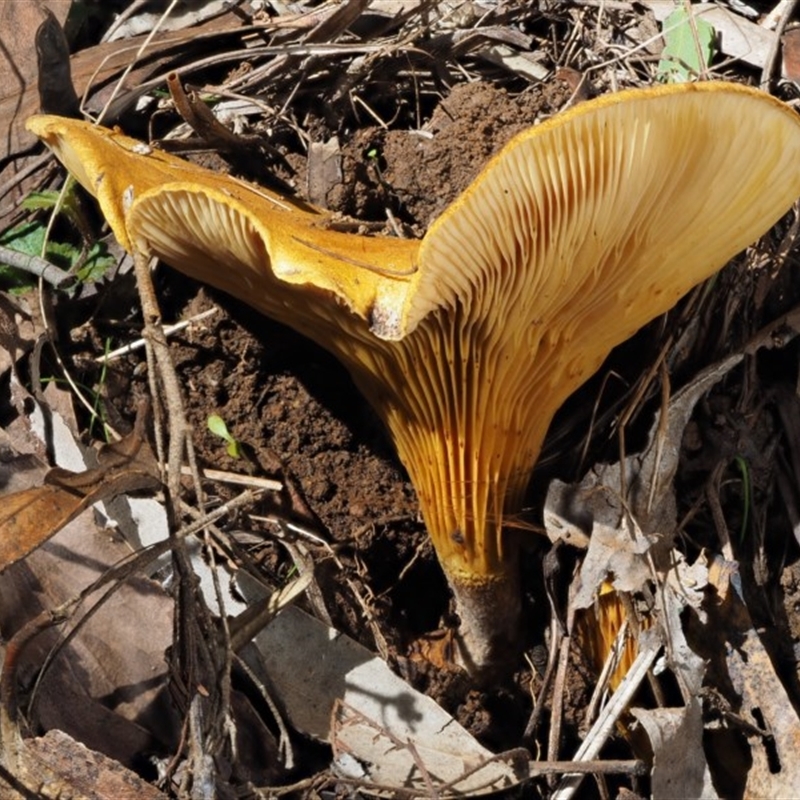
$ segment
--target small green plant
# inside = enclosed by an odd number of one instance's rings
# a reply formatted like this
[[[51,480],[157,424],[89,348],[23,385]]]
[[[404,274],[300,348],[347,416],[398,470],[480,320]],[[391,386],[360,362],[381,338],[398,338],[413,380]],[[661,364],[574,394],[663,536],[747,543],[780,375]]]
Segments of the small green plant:
[[[78,198],[74,191],[67,190],[61,199],[61,193],[48,191],[31,193],[22,203],[25,208],[34,211],[57,209],[79,232],[81,244],[54,241],[47,238],[48,228],[44,222],[37,220],[25,221],[0,234],[0,245],[21,254],[37,258],[42,257],[61,269],[71,273],[80,283],[98,281],[115,262],[104,244],[98,242],[90,243],[89,227],[81,209]],[[0,282],[9,289],[20,291],[35,286],[36,279],[29,273],[16,267],[0,262]]]
[[[226,443],[226,450],[229,456],[236,458],[243,458],[244,456],[240,442],[230,433],[224,420],[219,415],[213,414],[207,418],[207,426],[210,432],[224,440]]]
[[[377,180],[382,186],[387,187],[383,173],[383,169],[385,163],[381,149],[377,145],[373,145],[366,150],[364,154],[368,167],[374,170]]]
[[[55,265],[72,272],[79,282],[92,282],[100,279],[115,262],[114,258],[108,254],[107,248],[101,243],[96,243],[85,249],[67,242],[48,241],[45,249],[46,226],[37,221],[28,221],[11,228],[0,236],[0,244],[25,255],[39,256],[44,248],[45,257]],[[0,264],[0,279],[13,288],[25,288],[34,282],[31,275],[11,266]]]
[[[108,441],[108,434],[106,426],[107,421],[105,411],[102,402],[103,390],[108,378],[108,361],[105,357],[102,362],[101,373],[98,382],[98,390],[91,392],[94,398],[90,420],[89,429],[90,436],[98,422],[102,428],[104,436]],[[104,346],[104,352],[107,357],[111,349],[111,338],[106,338]]]

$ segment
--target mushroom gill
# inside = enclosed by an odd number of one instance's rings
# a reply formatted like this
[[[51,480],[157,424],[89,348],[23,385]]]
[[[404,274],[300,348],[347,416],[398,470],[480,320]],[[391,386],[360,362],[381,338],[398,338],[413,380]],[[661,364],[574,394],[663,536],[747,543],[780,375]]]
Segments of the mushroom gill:
[[[800,194],[800,119],[789,107],[758,91],[726,83],[701,83],[622,92],[580,105],[517,136],[488,163],[474,183],[437,219],[420,242],[342,234],[327,229],[324,212],[158,153],[120,134],[52,116],[34,118],[28,123],[96,198],[123,246],[157,256],[186,274],[220,288],[307,335],[338,356],[385,423],[418,494],[425,522],[458,605],[462,661],[474,671],[486,670],[502,660],[518,640],[520,600],[516,546],[503,533],[503,518],[520,511],[528,482],[552,417],[566,397],[598,369],[608,352],[714,272],[774,224]]]

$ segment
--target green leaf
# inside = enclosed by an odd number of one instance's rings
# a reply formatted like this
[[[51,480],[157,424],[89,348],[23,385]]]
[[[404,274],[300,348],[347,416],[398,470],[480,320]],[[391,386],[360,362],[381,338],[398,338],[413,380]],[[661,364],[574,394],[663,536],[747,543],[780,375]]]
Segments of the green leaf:
[[[24,222],[0,234],[0,244],[23,254],[37,257],[41,255],[46,229],[40,222]],[[36,285],[36,278],[28,273],[0,262],[0,280],[4,285],[13,289],[20,289],[29,288]],[[65,257],[53,243],[49,243],[46,256],[53,263],[63,269],[70,269],[70,259]]]
[[[10,248],[28,255],[40,256],[44,240],[45,228],[39,222],[24,222],[0,234],[0,243]]]
[[[702,74],[708,67],[714,55],[715,31],[712,25],[681,7],[672,12],[663,23],[663,37],[666,43],[657,70],[657,79],[663,82],[685,82]]]
[[[75,191],[76,183],[71,180],[69,190],[63,193],[63,199],[61,192],[52,190],[38,191],[31,191],[23,200],[21,204],[23,208],[33,211],[43,210],[50,211],[56,208],[61,200],[60,212],[64,214],[72,224],[79,228],[82,214],[77,193]]]
[[[81,283],[90,283],[95,282],[103,278],[110,268],[114,266],[115,262],[114,257],[109,254],[104,243],[96,242],[89,249],[80,268],[76,271],[76,276]]]
[[[229,456],[236,459],[240,458],[241,454],[240,449],[239,442],[234,439],[227,444],[226,450]]]
[[[115,263],[115,259],[108,254],[106,246],[101,243],[96,243],[84,254],[80,247],[67,242],[57,242],[49,240],[45,252],[45,258],[55,265],[67,271],[71,270],[80,265],[77,275],[81,281],[88,282],[98,280]],[[0,234],[0,244],[24,254],[38,257],[41,256],[46,234],[46,226],[40,222],[28,220]],[[36,279],[27,273],[4,264],[0,263],[0,280],[14,288],[23,288],[35,285]]]

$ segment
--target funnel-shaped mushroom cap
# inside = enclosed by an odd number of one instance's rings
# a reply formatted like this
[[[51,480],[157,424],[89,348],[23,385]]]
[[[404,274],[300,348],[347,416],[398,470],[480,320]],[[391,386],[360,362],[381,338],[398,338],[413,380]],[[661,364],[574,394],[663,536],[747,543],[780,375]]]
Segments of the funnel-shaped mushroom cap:
[[[728,84],[711,83],[626,92],[583,104],[516,137],[490,162],[470,188],[435,222],[421,243],[343,235],[326,230],[324,217],[313,209],[145,149],[127,138],[77,122],[44,117],[29,124],[99,201],[121,243],[153,253],[189,275],[214,284],[310,336],[338,355],[386,422],[416,488],[437,552],[453,583],[489,583],[509,570],[500,533],[503,512],[517,511],[549,423],[563,400],[597,369],[610,350],[710,275],[774,224],[800,194],[800,121],[791,109],[760,92]]]

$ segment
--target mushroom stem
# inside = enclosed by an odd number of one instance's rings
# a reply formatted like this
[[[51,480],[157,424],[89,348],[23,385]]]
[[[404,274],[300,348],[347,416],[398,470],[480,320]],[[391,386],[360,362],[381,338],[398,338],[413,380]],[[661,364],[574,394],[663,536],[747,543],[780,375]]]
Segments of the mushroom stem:
[[[335,352],[347,366],[360,390],[383,418],[417,493],[425,523],[452,591],[461,623],[458,635],[460,661],[471,673],[490,678],[519,646],[520,587],[517,540],[503,534],[503,519],[521,512],[532,466],[536,460],[550,419],[541,413],[541,404],[524,396],[528,385],[514,380],[517,363],[506,355],[520,346],[488,326],[463,326],[459,310],[443,315],[435,311],[401,341],[372,340],[370,348],[353,347],[352,338],[339,340],[332,334],[318,341]],[[534,326],[523,335],[528,353],[539,350],[539,330]],[[484,353],[494,343],[494,359],[477,359],[476,354]]]
[[[504,670],[521,649],[520,633],[521,591],[518,563],[510,559],[504,571],[494,575],[488,579],[476,580],[474,576],[465,574],[447,575],[454,598],[460,623],[457,635],[458,658],[462,666],[473,675],[484,680],[491,679]]]

